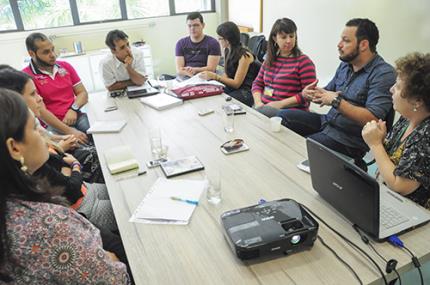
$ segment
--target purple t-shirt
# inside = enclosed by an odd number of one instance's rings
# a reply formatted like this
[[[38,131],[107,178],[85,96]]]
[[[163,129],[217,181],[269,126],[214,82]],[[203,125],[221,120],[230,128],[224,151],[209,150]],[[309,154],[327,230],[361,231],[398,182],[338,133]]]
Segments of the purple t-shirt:
[[[177,42],[175,52],[175,56],[183,56],[185,61],[185,66],[196,67],[203,67],[207,65],[207,60],[209,55],[216,56],[220,56],[221,54],[220,46],[217,40],[212,37],[205,35],[202,41],[194,44],[189,36],[181,39]]]

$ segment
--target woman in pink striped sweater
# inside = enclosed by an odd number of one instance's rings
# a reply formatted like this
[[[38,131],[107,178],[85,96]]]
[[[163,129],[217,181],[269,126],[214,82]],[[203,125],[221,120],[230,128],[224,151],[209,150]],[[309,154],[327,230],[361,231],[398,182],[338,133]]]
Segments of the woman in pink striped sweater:
[[[297,43],[297,28],[294,22],[287,18],[277,19],[273,26],[268,41],[267,53],[266,58],[258,75],[253,83],[252,90],[254,101],[254,107],[260,112],[269,117],[276,116],[277,112],[282,109],[291,108],[304,110],[308,111],[309,103],[302,95],[303,88],[316,80],[316,74],[314,64],[310,58],[301,52]]]

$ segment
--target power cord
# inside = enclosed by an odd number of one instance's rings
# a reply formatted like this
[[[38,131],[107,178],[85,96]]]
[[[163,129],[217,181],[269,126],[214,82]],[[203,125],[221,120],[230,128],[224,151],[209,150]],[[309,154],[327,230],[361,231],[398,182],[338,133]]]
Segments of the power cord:
[[[354,243],[329,225],[321,218],[312,211],[306,206],[302,204],[299,204],[319,220],[327,227],[335,233],[340,237],[347,243],[361,253],[367,257],[367,259],[371,261],[378,270],[383,280],[385,285],[389,285],[388,284],[387,280],[381,268],[370,255],[366,253],[363,249]]]
[[[319,234],[317,237],[320,242],[330,251],[332,252],[334,256],[350,270],[354,275],[361,285],[363,285],[363,283],[362,281],[354,269],[343,259],[338,255],[336,251],[327,244]]]
[[[388,240],[393,246],[398,247],[402,249],[408,253],[411,257],[412,262],[417,269],[420,277],[421,284],[424,285],[423,275],[421,269],[421,265],[418,258],[415,255],[411,250],[407,248],[404,244],[399,238],[398,236],[394,235],[393,235],[389,237]]]
[[[399,281],[399,285],[402,285],[402,283],[400,275],[396,268],[398,261],[394,259],[391,259],[387,261],[376,249],[369,238],[365,235],[363,233],[359,227],[357,226],[359,225],[354,224],[353,227],[354,229],[358,234],[363,242],[367,245],[385,262],[386,266],[385,270],[388,274],[394,271],[397,276],[397,278]],[[392,280],[389,284],[394,284]]]

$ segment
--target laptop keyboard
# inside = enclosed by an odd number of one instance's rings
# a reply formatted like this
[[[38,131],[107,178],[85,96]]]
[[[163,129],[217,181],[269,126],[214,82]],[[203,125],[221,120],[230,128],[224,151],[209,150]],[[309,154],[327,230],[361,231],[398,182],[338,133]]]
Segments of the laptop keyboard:
[[[381,224],[384,228],[388,229],[400,224],[408,221],[408,218],[401,214],[397,211],[394,208],[383,205],[381,205],[380,214]]]

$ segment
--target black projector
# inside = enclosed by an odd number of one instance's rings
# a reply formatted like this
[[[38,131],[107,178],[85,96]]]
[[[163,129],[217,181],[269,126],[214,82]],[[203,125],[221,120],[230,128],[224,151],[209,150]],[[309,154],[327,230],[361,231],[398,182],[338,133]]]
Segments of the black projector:
[[[312,247],[316,239],[319,225],[311,215],[295,201],[291,199],[281,199],[226,212],[221,215],[221,219],[224,229],[225,236],[230,246],[240,260],[248,260],[264,258],[273,258],[298,252]]]

